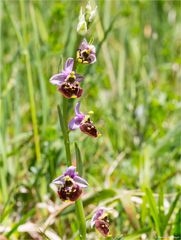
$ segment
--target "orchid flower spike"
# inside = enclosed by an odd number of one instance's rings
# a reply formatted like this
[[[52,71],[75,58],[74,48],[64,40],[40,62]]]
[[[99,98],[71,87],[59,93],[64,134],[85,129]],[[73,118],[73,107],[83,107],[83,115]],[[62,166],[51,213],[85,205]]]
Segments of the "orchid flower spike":
[[[68,58],[65,64],[64,70],[58,74],[53,75],[50,79],[50,81],[53,85],[57,85],[58,87],[58,91],[61,92],[62,95],[67,98],[78,98],[82,95],[83,91],[83,90],[80,86],[80,82],[83,81],[84,77],[78,74],[74,71],[73,72],[74,59],[72,58]]]
[[[68,167],[64,174],[60,176],[53,180],[53,183],[58,185],[58,192],[59,198],[65,201],[69,200],[70,201],[75,201],[79,198],[82,193],[82,188],[86,188],[88,185],[87,181],[79,176],[78,175],[76,171],[76,167],[72,166]]]
[[[84,133],[92,137],[96,137],[100,136],[100,132],[99,134],[98,132],[92,121],[90,120],[90,116],[88,115],[86,115],[80,112],[79,107],[80,109],[80,102],[78,102],[75,107],[75,116],[69,123],[69,128],[70,130],[74,130],[78,128]]]
[[[97,209],[93,216],[91,220],[91,227],[95,226],[96,229],[105,237],[111,236],[110,235],[110,231],[109,229],[110,225],[108,215],[108,211],[109,213],[110,209],[103,207],[101,207]]]
[[[80,45],[78,50],[77,51],[77,60],[79,63],[86,64],[92,64],[96,62],[96,50],[94,45],[88,44],[88,43],[85,38]]]

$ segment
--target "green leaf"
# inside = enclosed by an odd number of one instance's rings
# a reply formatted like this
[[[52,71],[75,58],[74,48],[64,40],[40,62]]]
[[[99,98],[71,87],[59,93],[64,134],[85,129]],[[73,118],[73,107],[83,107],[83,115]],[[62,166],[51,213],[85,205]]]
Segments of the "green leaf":
[[[12,228],[6,235],[7,238],[9,238],[17,229],[21,224],[25,223],[28,218],[34,215],[36,210],[35,209],[34,207],[33,209],[32,209],[26,214],[21,218],[19,222],[14,224]]]
[[[164,211],[164,198],[163,187],[161,186],[159,194],[158,202],[159,212],[159,219],[160,223],[163,223],[165,218]],[[161,233],[163,236],[163,224],[161,224],[161,230],[162,228]]]
[[[179,122],[175,127],[170,129],[166,135],[160,140],[158,141],[157,146],[154,151],[154,155],[155,157],[158,156],[164,152],[165,152],[169,151],[177,146],[180,146],[181,127],[181,123]]]
[[[115,197],[117,193],[115,193],[117,192],[111,189],[105,189],[97,192],[96,192],[90,196],[90,197],[85,200],[85,206],[86,206],[93,203],[96,204],[103,200]]]
[[[40,13],[40,12],[37,8],[36,11],[36,18],[35,22],[37,20],[38,23],[37,26],[39,29],[39,33],[42,41],[47,42],[48,38],[48,33],[43,19],[41,14]]]
[[[85,207],[91,204],[97,204],[101,201],[111,198],[115,197],[116,195],[116,191],[115,191],[111,189],[105,189],[103,190],[102,190],[92,194],[92,195],[84,200],[83,201],[84,207]],[[62,215],[66,215],[70,213],[74,212],[75,208],[74,205],[70,205],[70,206],[63,211],[62,210]]]
[[[176,216],[175,222],[173,230],[173,234],[175,238],[176,236],[178,238],[180,235],[181,237],[181,229],[180,225],[181,221],[181,208],[180,208],[177,213]]]
[[[150,188],[146,188],[145,193],[146,191],[147,200],[149,204],[151,214],[153,218],[155,225],[156,231],[159,237],[160,235],[161,237],[160,224],[159,219],[159,215],[155,199],[152,192]]]
[[[125,240],[131,240],[140,239],[140,236],[145,233],[149,232],[151,229],[151,227],[146,227],[148,228],[145,228],[141,230],[137,231],[132,234],[122,238]]]
[[[143,200],[142,198],[143,201],[141,205],[141,222],[143,226],[144,226],[146,219],[146,218],[148,214],[148,210],[146,206],[147,202],[147,200],[146,196],[143,196]]]
[[[176,196],[169,209],[169,211],[167,215],[166,214],[163,226],[163,232],[164,232],[167,226],[173,212],[175,208],[180,197],[180,191]]]

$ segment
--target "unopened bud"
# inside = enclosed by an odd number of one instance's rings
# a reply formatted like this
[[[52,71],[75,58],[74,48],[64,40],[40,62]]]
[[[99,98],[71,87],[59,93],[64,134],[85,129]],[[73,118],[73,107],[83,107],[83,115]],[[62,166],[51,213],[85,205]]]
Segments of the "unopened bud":
[[[85,34],[86,36],[87,30],[87,24],[85,20],[85,17],[82,11],[82,8],[81,8],[79,16],[79,22],[77,26],[77,31],[79,34],[84,36]]]
[[[86,6],[85,17],[86,15],[86,21],[90,23],[91,22],[94,20],[96,14],[97,6],[96,6],[93,10],[90,4],[90,2],[88,2],[88,4]]]

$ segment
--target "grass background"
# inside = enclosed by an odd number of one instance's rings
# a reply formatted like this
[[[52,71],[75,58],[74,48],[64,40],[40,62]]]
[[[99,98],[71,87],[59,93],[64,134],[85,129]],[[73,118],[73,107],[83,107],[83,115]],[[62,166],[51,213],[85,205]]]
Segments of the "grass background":
[[[96,19],[89,32],[87,39],[94,38],[94,43],[97,49],[97,62],[91,66],[78,66],[78,73],[85,74],[84,94],[81,100],[81,112],[94,111],[93,121],[103,136],[97,139],[89,138],[78,130],[70,133],[72,156],[75,160],[74,141],[78,143],[83,161],[85,177],[90,184],[82,197],[87,218],[87,239],[102,239],[90,226],[92,211],[98,206],[103,205],[114,208],[111,227],[113,239],[121,239],[121,235],[128,239],[156,239],[160,236],[181,236],[179,231],[180,215],[179,209],[180,155],[181,151],[180,144],[181,128],[180,117],[180,62],[181,37],[180,24],[180,1],[136,1],[101,0],[92,3],[99,5]],[[49,83],[49,78],[62,69],[65,59],[75,55],[77,33],[76,29],[80,7],[86,5],[86,1],[22,1],[0,1],[1,12],[1,49],[0,144],[0,233],[10,239],[79,239],[74,207],[59,200],[51,181],[66,169],[65,153],[62,136],[58,121],[57,104],[62,104],[62,98],[54,86]],[[74,115],[73,107],[78,100],[70,100],[69,109],[69,120]]]

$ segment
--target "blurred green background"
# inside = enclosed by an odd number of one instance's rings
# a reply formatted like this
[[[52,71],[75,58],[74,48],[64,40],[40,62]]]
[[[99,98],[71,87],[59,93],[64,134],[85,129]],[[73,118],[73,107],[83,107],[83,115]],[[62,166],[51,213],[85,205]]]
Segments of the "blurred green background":
[[[81,102],[81,112],[94,111],[93,121],[103,136],[97,139],[89,138],[78,130],[70,133],[72,155],[75,159],[74,144],[75,140],[80,148],[84,166],[84,176],[90,184],[82,198],[87,218],[87,239],[103,239],[90,226],[92,211],[98,206],[102,205],[114,208],[111,224],[112,239],[119,239],[123,236],[128,239],[157,239],[157,236],[180,236],[179,225],[180,221],[179,212],[180,152],[181,128],[180,77],[181,21],[181,1],[152,1],[100,0],[91,3],[98,6],[97,16],[89,31],[87,40],[94,38],[93,44],[97,47],[97,62],[90,66],[78,66],[77,72],[85,75],[84,92]],[[77,36],[76,30],[80,8],[86,5],[87,1],[10,0],[1,0],[1,49],[0,144],[0,233],[10,239],[79,239],[74,207],[60,201],[51,182],[54,178],[62,174],[66,167],[65,152],[57,112],[57,104],[62,104],[62,97],[53,85],[49,84],[49,78],[60,71],[68,57],[73,57],[77,48],[76,42]],[[77,100],[70,100],[69,111],[69,120],[74,116],[73,108]]]

